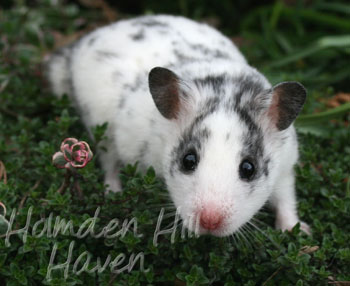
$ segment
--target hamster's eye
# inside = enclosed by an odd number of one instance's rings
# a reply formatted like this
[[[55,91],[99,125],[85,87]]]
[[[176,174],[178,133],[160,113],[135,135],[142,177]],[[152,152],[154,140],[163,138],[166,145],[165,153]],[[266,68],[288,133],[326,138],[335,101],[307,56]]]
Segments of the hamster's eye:
[[[183,169],[186,171],[193,171],[196,169],[198,162],[197,156],[196,152],[192,150],[193,151],[190,151],[184,156],[182,161]]]
[[[253,176],[255,172],[255,167],[253,163],[246,159],[242,161],[239,167],[239,172],[240,178],[244,180],[248,180],[252,179]]]

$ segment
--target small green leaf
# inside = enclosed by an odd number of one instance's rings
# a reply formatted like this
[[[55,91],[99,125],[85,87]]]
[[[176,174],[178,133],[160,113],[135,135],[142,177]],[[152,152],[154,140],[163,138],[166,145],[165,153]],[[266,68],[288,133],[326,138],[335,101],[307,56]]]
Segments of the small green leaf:
[[[3,264],[4,266],[5,260],[6,262],[7,254],[6,253],[2,253],[1,255],[0,253],[0,268]]]

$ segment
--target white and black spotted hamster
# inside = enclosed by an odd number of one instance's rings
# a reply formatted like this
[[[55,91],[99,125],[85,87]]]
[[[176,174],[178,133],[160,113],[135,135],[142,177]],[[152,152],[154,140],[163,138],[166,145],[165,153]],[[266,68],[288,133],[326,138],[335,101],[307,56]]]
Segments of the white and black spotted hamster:
[[[213,28],[182,17],[162,16],[147,16],[121,21],[97,30],[55,53],[47,60],[48,76],[54,92],[58,95],[68,93],[81,111],[82,118],[87,128],[108,122],[107,133],[109,140],[105,145],[109,151],[99,155],[105,174],[105,183],[112,192],[121,190],[118,174],[121,165],[138,161],[142,169],[153,166],[158,174],[164,178],[171,197],[187,228],[200,234],[211,234],[217,236],[227,236],[238,230],[254,216],[269,201],[276,211],[276,228],[290,230],[299,220],[296,209],[294,165],[298,158],[298,145],[293,122],[301,110],[306,97],[304,86],[296,82],[284,82],[272,87],[265,77],[249,64],[231,41]],[[301,221],[301,228],[309,233],[309,227]]]

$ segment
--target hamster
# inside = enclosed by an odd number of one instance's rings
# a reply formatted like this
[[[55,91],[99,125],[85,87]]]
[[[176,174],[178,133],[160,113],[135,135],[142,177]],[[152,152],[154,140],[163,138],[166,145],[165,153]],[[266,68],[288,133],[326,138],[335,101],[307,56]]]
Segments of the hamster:
[[[227,236],[237,231],[246,223],[269,201],[276,213],[276,228],[290,231],[299,221],[296,206],[294,166],[298,158],[298,144],[293,122],[301,110],[306,97],[306,89],[298,82],[285,82],[272,86],[264,76],[248,64],[244,57],[229,39],[213,28],[179,16],[158,15],[154,16],[143,16],[118,22],[98,29],[51,55],[47,62],[47,76],[56,95],[68,94],[81,112],[82,119],[87,128],[108,122],[108,140],[104,144],[108,151],[100,154],[100,161],[105,174],[106,187],[114,192],[122,190],[118,177],[119,168],[124,164],[138,161],[142,170],[152,165],[157,174],[164,179],[173,202],[187,228],[201,235]],[[300,221],[302,230],[309,232],[308,225]]]

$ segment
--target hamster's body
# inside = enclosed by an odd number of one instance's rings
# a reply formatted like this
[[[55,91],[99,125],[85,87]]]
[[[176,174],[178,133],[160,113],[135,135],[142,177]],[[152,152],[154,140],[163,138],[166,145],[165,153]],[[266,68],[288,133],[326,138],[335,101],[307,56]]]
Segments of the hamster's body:
[[[291,124],[303,105],[303,89],[295,83],[282,84],[272,88],[266,78],[247,64],[245,59],[229,39],[210,27],[181,17],[167,16],[146,16],[118,22],[90,33],[75,43],[52,55],[48,63],[48,77],[56,95],[69,94],[80,110],[84,122],[88,128],[108,121],[108,132],[107,153],[101,153],[101,163],[106,173],[106,184],[114,191],[121,190],[117,175],[119,166],[138,161],[142,169],[152,165],[158,174],[164,177],[172,198],[188,228],[193,229],[197,226],[197,231],[222,236],[233,232],[246,222],[269,200],[276,207],[278,228],[289,229],[298,222],[295,205],[293,166],[298,158],[296,135]],[[246,172],[253,165],[254,179],[242,177],[242,167]],[[279,94],[287,94],[287,101],[278,98]],[[290,99],[292,91],[296,93],[297,100]],[[237,209],[238,204],[246,205],[244,210]],[[241,166],[248,160],[249,165]]]
[[[233,44],[215,30],[205,25],[200,25],[185,18],[166,16],[136,18],[129,21],[121,21],[98,30],[84,37],[77,43],[53,57],[52,66],[50,70],[50,80],[53,84],[53,89],[56,94],[61,95],[65,93],[71,95],[83,112],[81,112],[85,124],[90,127],[108,122],[113,148],[108,148],[109,153],[118,150],[115,157],[123,163],[140,161],[142,167],[152,166],[161,174],[162,156],[161,151],[164,147],[164,138],[169,135],[159,133],[167,129],[158,127],[169,123],[157,110],[148,90],[148,73],[154,66],[161,66],[171,68],[177,71],[179,75],[186,74],[195,78],[199,78],[210,70],[216,73],[226,72],[228,65],[232,65],[233,74],[246,66],[246,61]],[[204,61],[206,70],[202,70],[192,65],[194,60]],[[149,145],[154,146],[155,152],[147,153]],[[217,60],[223,61],[222,65],[214,65]],[[227,58],[231,58],[232,62],[227,62]]]

